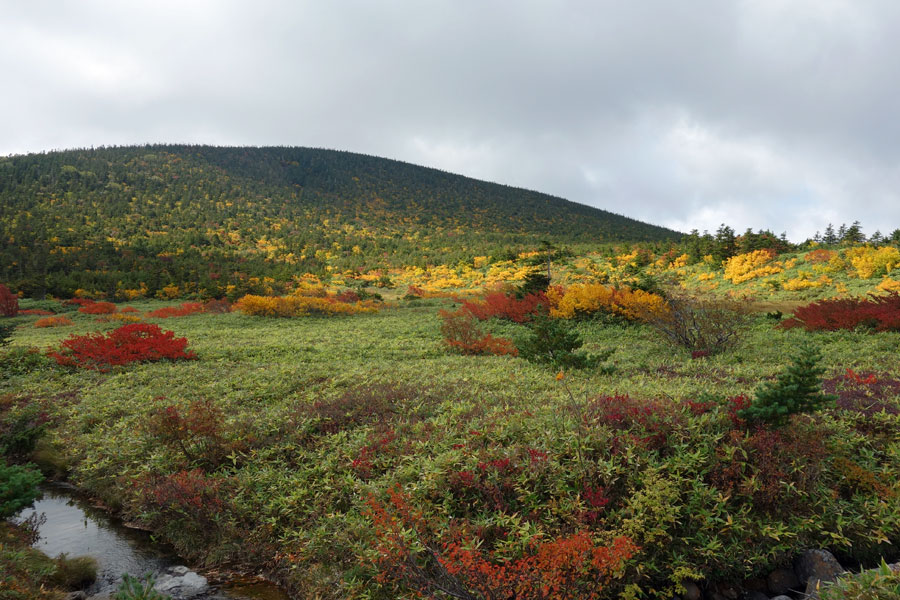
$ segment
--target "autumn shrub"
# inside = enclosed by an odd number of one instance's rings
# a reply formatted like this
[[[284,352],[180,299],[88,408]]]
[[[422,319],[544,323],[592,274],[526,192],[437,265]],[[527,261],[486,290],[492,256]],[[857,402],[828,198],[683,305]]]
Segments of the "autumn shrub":
[[[145,314],[145,318],[166,318],[187,316],[204,312],[204,304],[199,302],[186,302],[177,307],[165,307],[150,311]]]
[[[97,317],[96,321],[102,323],[137,323],[142,321],[142,319],[139,315],[126,313],[116,312],[118,313],[107,314]]]
[[[813,428],[804,426],[789,432],[785,430],[757,429],[750,431],[730,430],[716,446],[714,461],[707,477],[709,484],[723,492],[750,503],[755,508],[765,512],[781,510],[802,513],[805,509],[806,498],[815,493],[830,453],[820,433]]]
[[[900,265],[900,250],[892,246],[873,247],[867,245],[850,248],[845,251],[845,258],[849,260],[859,278],[867,279],[888,274],[896,267]]]
[[[85,307],[94,304],[95,302],[93,299],[87,298],[74,297],[63,301],[62,304],[65,306],[74,306]]]
[[[496,291],[486,293],[481,301],[464,300],[461,307],[479,320],[486,320],[492,318],[497,318],[519,323],[529,322],[537,314],[546,313],[549,307],[549,302],[546,295],[543,291],[533,292],[520,297],[513,293]]]
[[[801,327],[808,331],[830,331],[863,328],[879,331],[900,331],[900,293],[892,292],[886,295],[871,295],[867,297],[823,299],[795,309],[792,317],[781,322],[779,326],[785,329]]]
[[[625,287],[616,288],[599,284],[576,284],[564,289],[559,288],[547,290],[552,306],[550,313],[551,317],[568,319],[602,313],[616,315],[631,321],[646,319],[649,315],[666,312],[665,302],[661,296],[647,291]]]
[[[53,312],[48,310],[38,309],[27,309],[23,310],[19,310],[18,314],[26,315],[43,316],[50,316],[56,314]]]
[[[478,325],[475,318],[469,310],[462,308],[455,311],[441,310],[439,314],[442,320],[441,329],[445,344],[453,350],[465,354],[472,354],[517,355],[518,351],[512,341],[505,338],[495,337],[489,333],[485,333]]]
[[[337,395],[298,406],[295,411],[295,417],[304,421],[303,429],[310,434],[317,435],[323,434],[328,435],[372,424],[377,424],[385,427],[401,420],[409,422],[423,419],[445,395],[451,393],[450,388],[431,388],[393,382],[358,384],[342,391]],[[299,424],[291,421],[290,426],[295,429]]]
[[[71,336],[61,343],[62,347],[59,351],[52,351],[47,354],[56,360],[59,365],[89,369],[106,370],[111,366],[137,362],[166,360],[187,360],[196,359],[196,354],[187,350],[187,338],[175,338],[172,331],[162,331],[157,325],[136,323],[122,326],[106,334],[98,333]]]
[[[733,256],[725,261],[723,276],[734,284],[742,283],[757,278],[781,272],[785,269],[781,265],[772,263],[776,252],[772,249],[763,249]]]
[[[515,340],[515,346],[520,356],[532,362],[549,365],[555,369],[581,369],[592,368],[609,358],[613,351],[612,349],[597,355],[589,355],[578,350],[583,344],[581,337],[573,327],[563,320],[544,316],[536,316],[529,325],[526,332]]]
[[[223,298],[218,300],[214,299],[208,300],[204,305],[204,312],[212,314],[223,314],[231,312],[232,308],[231,304],[228,300]]]
[[[583,530],[548,540],[533,540],[521,557],[503,558],[480,546],[462,530],[457,535],[436,539],[422,513],[414,507],[409,496],[396,488],[390,488],[386,503],[370,496],[366,513],[373,525],[376,548],[375,559],[380,581],[425,596],[444,594],[464,600],[515,598],[519,600],[581,599],[600,598],[605,585],[612,577],[621,573],[629,560],[639,549],[625,536],[616,537],[607,544],[599,543],[589,531]]]
[[[378,311],[378,303],[370,302],[358,302],[352,304],[338,301],[333,297],[299,296],[295,295],[280,297],[272,297],[249,295],[245,295],[234,304],[235,308],[248,315],[276,317],[294,317],[310,315],[347,315]]]
[[[730,348],[737,344],[747,322],[747,317],[738,301],[726,298],[706,296],[692,296],[681,292],[669,291],[665,310],[654,310],[643,313],[642,319],[649,324],[669,342],[693,352],[699,351],[715,354]]]
[[[588,427],[602,426],[619,433],[627,434],[629,443],[635,443],[644,448],[659,450],[665,446],[670,433],[683,423],[676,408],[672,404],[653,399],[633,398],[626,394],[616,395],[603,395],[590,399],[582,409],[581,418]]]
[[[15,317],[19,311],[19,307],[18,296],[10,291],[4,284],[0,284],[0,315],[7,317]]]
[[[147,475],[133,481],[135,502],[146,524],[155,529],[169,533],[177,548],[186,551],[197,552],[197,544],[207,544],[216,539],[220,533],[219,522],[226,506],[223,479],[206,473],[199,469],[183,470],[167,475]]]
[[[92,315],[104,315],[111,314],[116,312],[116,305],[109,302],[92,302],[81,306],[78,310],[78,312]]]
[[[804,260],[809,263],[814,264],[820,264],[827,263],[838,254],[831,250],[820,248],[807,252],[804,256]]]
[[[220,465],[233,449],[223,432],[224,412],[209,400],[192,400],[184,409],[174,404],[160,405],[152,410],[147,421],[147,429],[155,439],[182,455],[188,464],[202,467],[207,470],[213,470]]]

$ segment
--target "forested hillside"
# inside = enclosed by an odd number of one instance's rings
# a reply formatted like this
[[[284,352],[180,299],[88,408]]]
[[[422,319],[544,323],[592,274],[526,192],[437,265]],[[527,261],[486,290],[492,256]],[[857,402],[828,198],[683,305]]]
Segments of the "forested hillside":
[[[266,277],[283,282],[301,273],[362,272],[399,265],[453,264],[479,255],[498,258],[533,249],[542,239],[558,244],[676,239],[679,233],[548,195],[477,180],[402,162],[339,151],[302,148],[222,148],[203,146],[142,146],[68,151],[0,158],[0,280],[29,295],[69,295],[79,288],[99,290],[111,295],[118,289],[142,289],[151,294],[170,284],[214,295],[229,285],[250,290]]]

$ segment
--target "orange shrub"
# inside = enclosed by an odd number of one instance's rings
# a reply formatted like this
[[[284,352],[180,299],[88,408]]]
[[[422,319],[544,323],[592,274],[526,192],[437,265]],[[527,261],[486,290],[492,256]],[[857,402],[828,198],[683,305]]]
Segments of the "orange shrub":
[[[85,305],[78,309],[81,313],[94,315],[111,314],[116,312],[116,308],[115,304],[108,302],[94,302]]]
[[[34,323],[34,327],[41,328],[64,326],[74,325],[73,321],[67,317],[63,316],[52,316],[39,319]]]
[[[828,263],[837,253],[830,250],[819,248],[806,253],[804,257],[807,263],[815,264]]]
[[[148,312],[145,316],[148,318],[165,318],[186,316],[204,312],[204,304],[197,302],[186,302],[177,307],[165,307]]]

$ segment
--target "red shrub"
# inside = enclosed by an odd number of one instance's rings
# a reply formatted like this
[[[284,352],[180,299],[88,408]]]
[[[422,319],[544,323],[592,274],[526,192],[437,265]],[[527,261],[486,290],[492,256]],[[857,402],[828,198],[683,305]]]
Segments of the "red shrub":
[[[51,316],[55,314],[54,312],[40,309],[26,309],[24,310],[19,310],[18,313],[26,315],[47,316]]]
[[[87,306],[95,303],[95,301],[91,299],[87,298],[72,298],[62,302],[63,305],[68,306]]]
[[[504,338],[495,338],[490,333],[486,334],[476,325],[472,313],[462,308],[453,312],[441,310],[439,314],[443,320],[441,331],[444,337],[444,342],[453,349],[465,354],[474,354],[517,355],[518,351],[511,340]]]
[[[602,425],[617,431],[628,432],[633,442],[652,449],[659,449],[665,446],[668,436],[678,423],[678,417],[672,404],[658,401],[632,398],[627,395],[617,395],[613,396],[602,396],[592,399],[585,408],[583,418],[588,425]]]
[[[871,295],[867,298],[835,299],[821,300],[796,309],[792,318],[783,321],[779,326],[786,329],[798,327],[802,327],[808,331],[851,329],[866,327],[879,331],[900,331],[900,294],[893,292],[884,296]]]
[[[485,295],[482,302],[468,301],[463,301],[463,309],[467,311],[480,320],[486,320],[493,317],[509,320],[518,323],[529,322],[535,314],[547,313],[550,302],[543,292],[529,294],[520,299],[514,295],[501,292],[490,292]]]
[[[165,307],[151,311],[145,314],[145,318],[160,318],[181,317],[204,312],[204,304],[197,302],[186,302],[177,307]]]
[[[18,296],[14,294],[4,285],[0,283],[0,315],[7,317],[15,317],[19,311]]]
[[[338,302],[353,304],[360,301],[359,295],[355,292],[351,290],[346,290],[336,295],[335,298]]]
[[[223,500],[225,493],[222,487],[222,480],[211,477],[198,468],[165,476],[149,476],[138,479],[135,483],[142,512],[150,516],[150,525],[159,529],[176,521],[179,527],[191,529],[191,533],[201,538],[216,535],[218,518],[225,507]]]
[[[449,540],[433,542],[429,539],[426,520],[420,512],[411,506],[410,497],[393,487],[389,492],[389,502],[384,504],[370,497],[366,514],[373,522],[378,553],[379,581],[390,581],[422,595],[452,589],[457,598],[514,598],[518,600],[583,599],[599,598],[608,579],[624,568],[626,562],[639,548],[627,537],[616,537],[608,547],[596,543],[589,532],[583,531],[555,539],[535,541],[530,544],[527,554],[517,559],[498,559],[472,539],[467,539],[465,527]],[[427,551],[420,554],[412,549],[411,538],[424,541]]]
[[[133,307],[129,306],[127,306],[123,308],[118,312],[125,313],[136,313],[139,311]]]
[[[108,302],[91,302],[91,303],[83,305],[78,311],[85,314],[99,315],[108,314],[116,313],[116,308],[115,304]]]
[[[216,468],[231,451],[221,429],[224,418],[223,411],[208,400],[193,400],[184,411],[174,404],[153,409],[148,420],[148,431],[163,443],[182,453],[189,463],[201,463],[210,468]]]
[[[213,299],[208,301],[204,305],[204,312],[209,313],[222,314],[232,312],[231,303],[226,299],[217,300]]]
[[[819,264],[829,262],[837,253],[830,250],[819,248],[806,253],[804,257],[807,262],[814,264]]]
[[[175,338],[172,331],[163,332],[156,324],[127,324],[105,334],[100,333],[88,334],[81,336],[74,335],[63,341],[61,351],[48,353],[58,364],[89,369],[106,370],[113,365],[123,365],[131,362],[186,359],[196,359],[194,352],[184,352],[188,342],[185,338]]]

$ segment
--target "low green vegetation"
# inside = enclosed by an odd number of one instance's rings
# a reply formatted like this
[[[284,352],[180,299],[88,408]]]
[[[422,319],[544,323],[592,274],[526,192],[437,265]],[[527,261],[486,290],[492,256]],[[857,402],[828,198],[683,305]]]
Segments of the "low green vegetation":
[[[17,461],[37,458],[130,519],[143,523],[189,558],[210,565],[240,564],[272,573],[294,591],[326,597],[393,598],[432,593],[450,583],[472,595],[530,589],[587,589],[571,573],[592,571],[598,578],[590,593],[664,598],[689,580],[751,577],[784,562],[800,547],[826,547],[863,561],[896,555],[900,525],[900,378],[895,372],[900,333],[865,330],[818,332],[781,328],[763,313],[747,314],[738,325],[737,343],[715,354],[695,353],[660,336],[652,325],[604,318],[568,320],[565,329],[583,343],[573,350],[596,356],[615,349],[603,365],[571,370],[559,382],[555,369],[511,355],[460,355],[442,341],[440,310],[452,310],[451,300],[413,298],[368,314],[271,319],[235,313],[199,313],[152,321],[186,339],[197,360],[133,363],[104,371],[67,367],[42,359],[4,372],[0,385],[0,442],[17,447]],[[55,328],[33,328],[37,315],[19,314],[7,353],[42,355],[71,336],[111,330],[121,325],[57,304],[54,308],[74,325]],[[787,390],[792,376],[806,392],[836,395],[834,404],[801,403],[774,418],[744,419],[756,389]],[[480,323],[495,336],[516,338],[531,326],[493,317]],[[782,359],[812,341],[821,357],[804,354],[791,366]],[[164,307],[163,302],[134,302],[137,315]],[[541,562],[549,555],[569,556],[563,566]],[[492,572],[492,579],[477,580],[475,572]]]

